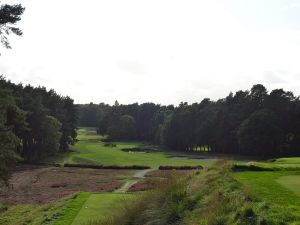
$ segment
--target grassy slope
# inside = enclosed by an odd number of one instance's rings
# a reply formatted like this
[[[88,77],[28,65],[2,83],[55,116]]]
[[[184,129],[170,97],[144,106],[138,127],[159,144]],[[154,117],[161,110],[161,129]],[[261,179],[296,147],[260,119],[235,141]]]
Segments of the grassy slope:
[[[289,221],[293,221],[296,217],[299,222],[300,220],[300,169],[300,157],[293,157],[289,158],[279,158],[272,162],[250,162],[250,164],[266,168],[278,169],[277,171],[259,172],[249,171],[236,173],[236,176],[254,195],[270,204],[274,205],[272,214],[277,215],[277,220],[282,222],[282,224],[289,224]]]
[[[250,225],[298,225],[300,220],[300,215],[286,208],[285,204],[279,205],[264,200],[245,189],[244,185],[237,180],[226,163],[221,162],[212,169],[207,170],[183,180],[176,179],[172,182],[168,183],[154,191],[148,193],[134,201],[127,204],[124,210],[119,212],[116,216],[113,221],[102,221],[96,222],[92,225],[138,225],[142,224],[163,225],[167,224],[178,225]]]

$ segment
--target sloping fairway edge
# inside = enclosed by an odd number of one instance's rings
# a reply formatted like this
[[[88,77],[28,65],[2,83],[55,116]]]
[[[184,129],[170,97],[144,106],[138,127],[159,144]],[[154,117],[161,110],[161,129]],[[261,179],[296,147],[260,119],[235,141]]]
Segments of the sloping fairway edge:
[[[283,186],[288,189],[292,191],[299,196],[300,196],[300,175],[292,175],[288,176],[285,176],[279,177],[276,181]]]

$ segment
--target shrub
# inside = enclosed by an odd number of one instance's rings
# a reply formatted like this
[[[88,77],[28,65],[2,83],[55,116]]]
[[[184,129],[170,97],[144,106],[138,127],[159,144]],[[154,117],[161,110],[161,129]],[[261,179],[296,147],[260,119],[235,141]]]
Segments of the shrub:
[[[204,168],[200,165],[196,166],[159,166],[159,170],[200,170]]]
[[[0,204],[0,213],[4,212],[8,210],[8,207],[4,205]]]
[[[252,165],[237,165],[235,163],[232,167],[232,170],[235,171],[272,171],[276,170],[274,168],[270,168],[262,167],[254,165],[250,164]]]
[[[117,169],[122,170],[120,169],[127,170],[135,170],[150,169],[150,167],[148,166],[141,166],[137,165],[127,166],[117,166],[113,165],[109,166],[100,165],[82,164],[77,164],[67,163],[63,165],[65,166],[63,167],[72,167],[83,168],[100,169]]]

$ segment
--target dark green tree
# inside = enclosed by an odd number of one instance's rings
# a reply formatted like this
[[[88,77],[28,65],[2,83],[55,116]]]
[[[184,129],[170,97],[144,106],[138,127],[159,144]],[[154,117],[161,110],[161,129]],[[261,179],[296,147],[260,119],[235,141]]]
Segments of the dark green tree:
[[[10,176],[10,168],[15,165],[15,164],[19,158],[17,154],[18,149],[21,147],[21,139],[15,134],[20,134],[20,132],[26,128],[25,117],[25,113],[16,106],[14,98],[11,97],[9,90],[4,90],[0,89],[0,183],[7,184]]]
[[[21,20],[21,16],[26,8],[23,7],[19,4],[15,5],[3,4],[2,5],[0,1],[0,42],[7,48],[11,48],[11,47],[8,40],[8,36],[13,33],[14,34],[20,36],[22,35],[22,31],[17,27],[15,26],[17,22]]]
[[[62,124],[54,117],[50,116],[45,116],[41,125],[40,129],[41,135],[40,134],[41,137],[39,145],[38,159],[40,159],[46,156],[58,154],[60,147],[60,141],[62,133],[60,132]]]
[[[260,156],[268,156],[283,153],[281,148],[284,141],[284,136],[282,130],[279,126],[278,121],[275,114],[272,111],[265,109],[258,111],[254,112],[249,118],[242,122],[237,133],[239,145],[241,149],[244,154],[248,154]]]
[[[122,139],[123,140],[131,140],[135,138],[136,136],[136,124],[135,120],[132,116],[128,115],[125,115],[121,116],[118,122],[110,127],[109,126],[108,132],[109,136],[114,139],[118,140]]]

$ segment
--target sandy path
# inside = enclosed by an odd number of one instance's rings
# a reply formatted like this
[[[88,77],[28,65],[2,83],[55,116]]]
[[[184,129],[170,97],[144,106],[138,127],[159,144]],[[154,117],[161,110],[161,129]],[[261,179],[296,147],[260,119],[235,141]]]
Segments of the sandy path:
[[[141,179],[144,179],[146,174],[150,172],[157,170],[155,169],[145,169],[147,170],[143,170],[139,171],[133,175],[134,180],[130,180],[125,183],[124,185],[119,188],[120,189],[115,190],[116,193],[124,193],[126,192],[135,184]]]

